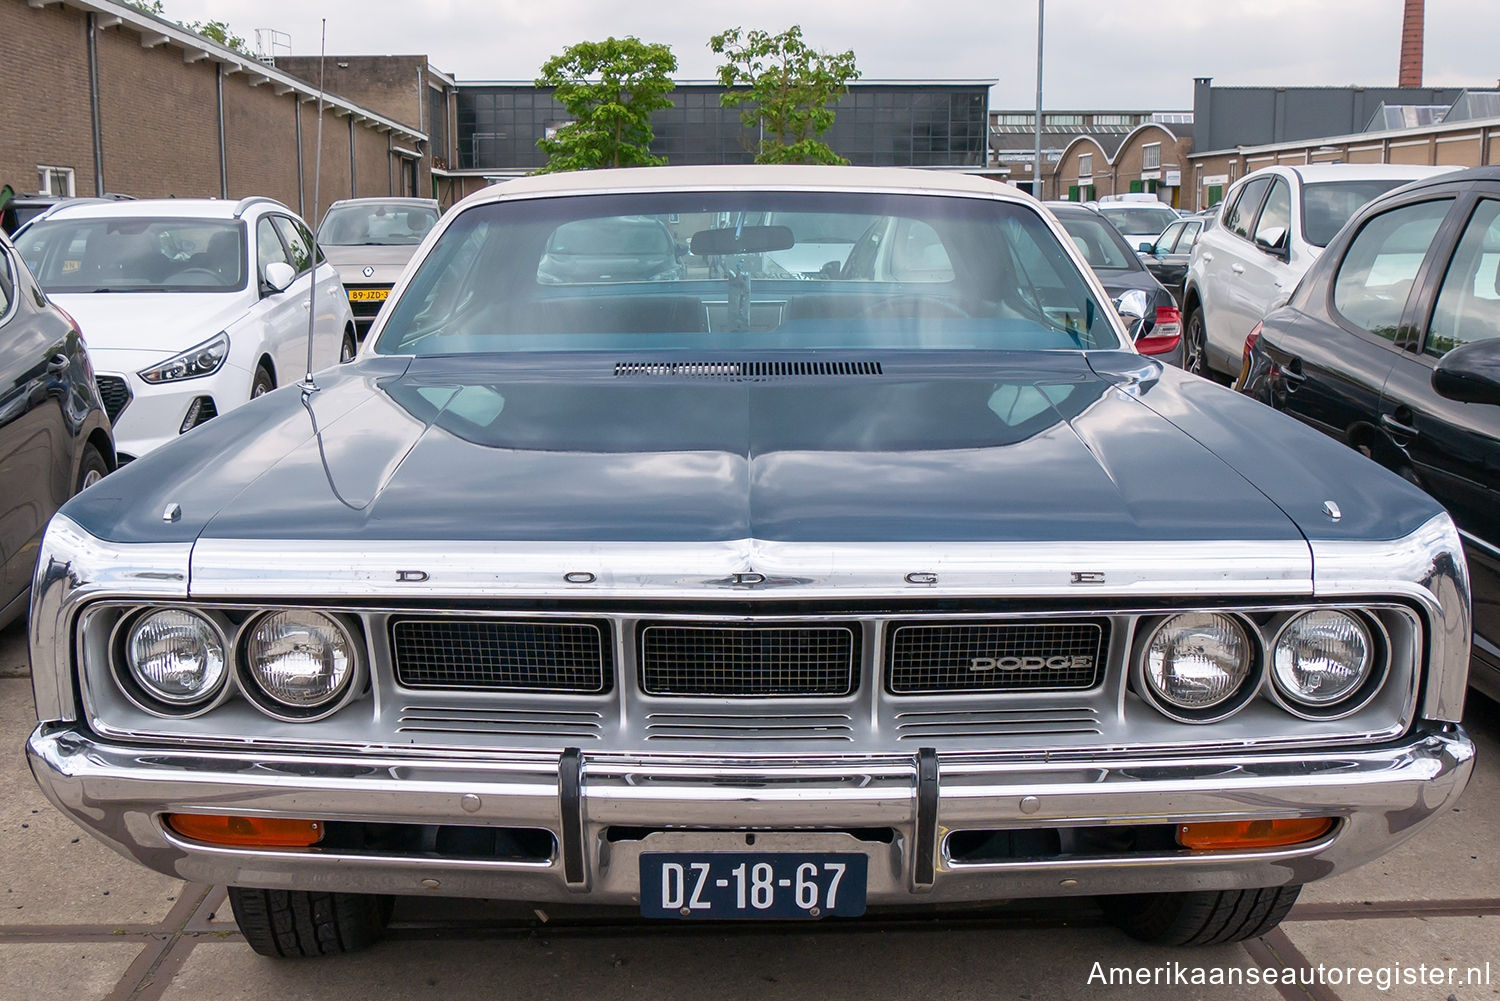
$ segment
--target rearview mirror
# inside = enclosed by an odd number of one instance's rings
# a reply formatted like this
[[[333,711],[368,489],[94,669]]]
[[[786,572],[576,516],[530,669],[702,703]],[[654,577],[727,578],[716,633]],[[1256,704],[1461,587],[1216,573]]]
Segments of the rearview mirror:
[[[694,234],[691,241],[691,252],[696,256],[726,256],[763,253],[791,249],[796,241],[790,228],[783,226],[742,226],[744,227],[703,230]]]
[[[1439,395],[1456,401],[1485,404],[1500,404],[1500,339],[1486,339],[1465,344],[1448,351],[1433,370],[1430,383]]]
[[[296,280],[296,273],[290,265],[282,261],[278,261],[268,264],[265,269],[264,280],[273,293],[279,293],[284,291]]]

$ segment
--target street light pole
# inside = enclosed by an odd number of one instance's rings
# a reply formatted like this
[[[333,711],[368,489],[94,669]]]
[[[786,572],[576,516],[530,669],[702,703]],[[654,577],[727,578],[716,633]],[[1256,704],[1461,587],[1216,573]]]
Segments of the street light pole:
[[[1034,127],[1033,193],[1039,200],[1042,196],[1042,122],[1043,46],[1044,8],[1045,0],[1038,0],[1037,54],[1036,63],[1036,97]]]

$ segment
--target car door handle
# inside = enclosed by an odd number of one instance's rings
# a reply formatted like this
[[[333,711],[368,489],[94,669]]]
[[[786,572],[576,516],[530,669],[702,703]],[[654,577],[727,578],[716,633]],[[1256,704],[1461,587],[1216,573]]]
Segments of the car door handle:
[[[1281,367],[1281,375],[1289,390],[1294,390],[1306,380],[1306,376],[1303,371],[1300,359],[1294,357]]]
[[[66,372],[70,368],[71,361],[68,356],[60,353],[52,357],[46,365],[45,370],[50,375],[59,375]]]
[[[1245,267],[1239,263],[1235,263],[1231,265],[1231,271],[1236,274],[1242,275],[1245,271]]]
[[[1403,407],[1397,409],[1394,414],[1381,414],[1380,423],[1387,429],[1397,435],[1408,438],[1418,437],[1418,429],[1402,420],[1403,416],[1407,422],[1413,419],[1410,411]]]

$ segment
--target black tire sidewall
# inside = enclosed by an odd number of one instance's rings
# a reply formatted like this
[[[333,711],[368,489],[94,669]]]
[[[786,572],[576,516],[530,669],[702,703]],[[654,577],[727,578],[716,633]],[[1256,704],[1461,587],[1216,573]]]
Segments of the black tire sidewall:
[[[97,448],[91,444],[86,444],[81,453],[78,474],[75,481],[73,493],[78,494],[84,487],[86,478],[91,471],[98,471],[101,476],[107,476],[110,471],[108,464]]]

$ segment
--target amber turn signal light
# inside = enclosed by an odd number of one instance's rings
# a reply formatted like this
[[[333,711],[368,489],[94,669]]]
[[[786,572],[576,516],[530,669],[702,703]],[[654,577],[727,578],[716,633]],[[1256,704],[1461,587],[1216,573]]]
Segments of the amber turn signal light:
[[[1288,846],[1316,840],[1330,831],[1334,824],[1334,818],[1299,818],[1293,819],[1190,823],[1179,825],[1176,838],[1183,847],[1198,850],[1228,850]]]
[[[308,847],[321,841],[325,830],[320,822],[311,820],[242,816],[183,814],[170,814],[165,817],[168,827],[179,835],[200,842],[219,845],[247,847]]]

